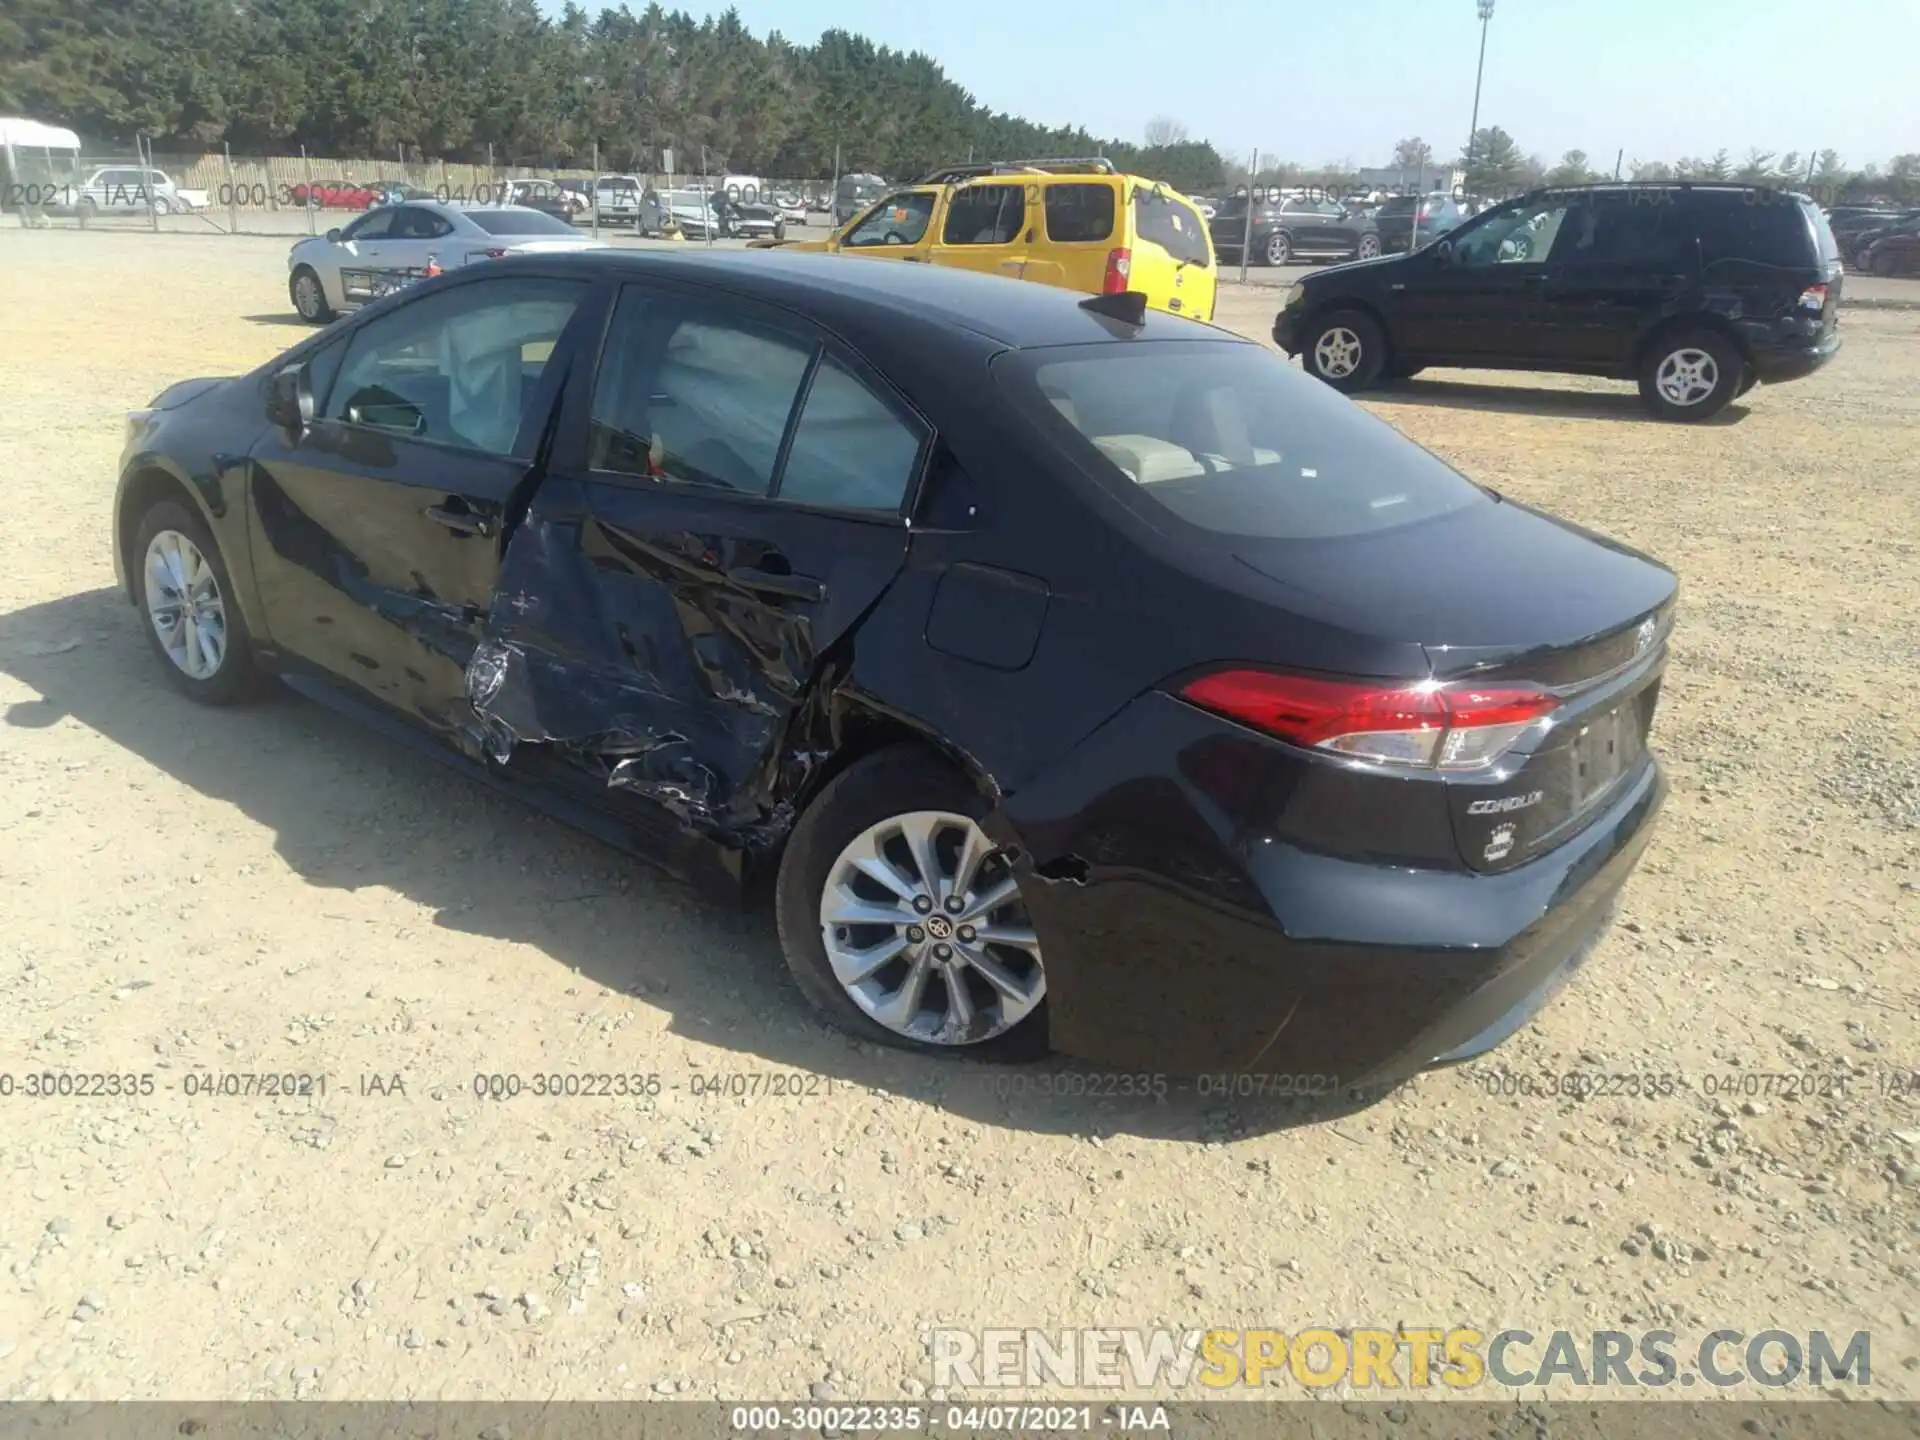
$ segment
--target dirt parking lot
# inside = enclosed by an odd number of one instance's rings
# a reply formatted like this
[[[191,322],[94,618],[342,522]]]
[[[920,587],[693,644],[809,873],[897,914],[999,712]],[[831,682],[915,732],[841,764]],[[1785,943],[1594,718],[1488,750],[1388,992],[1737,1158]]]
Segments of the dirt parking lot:
[[[1333,1117],[1262,1100],[1049,1098],[1014,1092],[1010,1072],[928,1063],[854,1044],[817,1024],[787,980],[765,917],[720,913],[618,856],[296,698],[208,713],[168,690],[112,582],[106,534],[123,413],[177,378],[250,368],[300,337],[285,295],[284,239],[0,232],[0,465],[11,495],[0,558],[0,1071],[151,1071],[159,1086],[144,1098],[0,1099],[0,1396],[8,1398],[903,1398],[929,1384],[921,1326],[1439,1326],[1872,1331],[1872,1394],[1920,1396],[1920,1103],[1907,1086],[1920,1052],[1920,311],[1849,310],[1839,360],[1808,382],[1757,390],[1716,423],[1693,429],[1647,422],[1629,386],[1541,377],[1443,372],[1369,399],[1368,407],[1479,480],[1653,552],[1681,573],[1683,605],[1654,741],[1673,777],[1672,799],[1616,928],[1576,987],[1494,1057]],[[475,1075],[606,1070],[660,1074],[653,1099],[477,1099]],[[186,1095],[185,1076],[218,1071],[325,1074],[326,1094],[291,1100]],[[1499,1093],[1562,1072],[1680,1078],[1654,1096]],[[694,1077],[760,1072],[804,1076],[800,1095],[744,1100],[695,1096]],[[1274,295],[1233,290],[1222,320],[1264,336]]]

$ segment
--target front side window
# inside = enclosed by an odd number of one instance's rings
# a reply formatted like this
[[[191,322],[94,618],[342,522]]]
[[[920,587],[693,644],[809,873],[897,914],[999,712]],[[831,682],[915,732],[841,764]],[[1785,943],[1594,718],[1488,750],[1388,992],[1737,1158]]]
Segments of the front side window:
[[[1325,385],[1314,382],[1262,347],[1237,342],[1158,342],[1032,349],[1003,356],[992,372],[1014,401],[1136,507],[1214,534],[1309,540],[1352,536],[1414,523],[1489,500],[1464,477]]]
[[[390,235],[394,212],[391,208],[373,210],[349,224],[341,233],[341,240],[352,242],[365,241],[386,238]]]
[[[427,295],[355,329],[323,412],[326,419],[421,440],[518,458],[530,457],[537,427],[528,423],[541,376],[564,329],[589,287],[579,282],[515,277],[482,280]]]
[[[1544,264],[1571,209],[1569,202],[1533,200],[1510,203],[1493,211],[1472,229],[1455,233],[1453,251],[1456,263],[1475,267],[1509,264]]]
[[[929,229],[937,193],[930,190],[901,192],[887,197],[853,225],[841,242],[844,248],[861,248],[918,244]]]
[[[421,240],[434,239],[451,232],[452,226],[432,212],[409,206],[402,206],[392,211],[393,217],[387,232],[388,238]]]
[[[1008,245],[1019,238],[1025,219],[1024,186],[1017,184],[979,184],[959,190],[950,202],[942,232],[942,243],[949,245]]]

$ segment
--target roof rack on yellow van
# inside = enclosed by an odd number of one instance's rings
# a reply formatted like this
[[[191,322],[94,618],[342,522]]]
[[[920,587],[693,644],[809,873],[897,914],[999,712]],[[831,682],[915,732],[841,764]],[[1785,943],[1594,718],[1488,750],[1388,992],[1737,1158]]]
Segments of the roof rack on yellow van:
[[[1117,173],[1111,161],[1103,157],[1066,157],[958,165],[939,168],[923,177],[917,184],[948,184],[991,175],[1033,173],[1060,173],[1113,174]]]

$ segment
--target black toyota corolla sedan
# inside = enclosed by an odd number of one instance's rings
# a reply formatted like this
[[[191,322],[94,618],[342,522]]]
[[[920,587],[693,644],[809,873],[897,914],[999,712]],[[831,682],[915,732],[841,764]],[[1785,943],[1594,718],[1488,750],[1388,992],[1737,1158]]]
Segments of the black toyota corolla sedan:
[[[1483,489],[1261,346],[1135,303],[959,271],[787,254],[594,253],[466,266],[370,305],[245,376],[178,383],[131,417],[115,509],[115,565],[170,679],[195,700],[232,703],[266,675],[389,730],[693,881],[742,895],[767,882],[786,959],[805,995],[856,1034],[930,1051],[1014,1059],[1054,1050],[1103,1064],[1176,1073],[1249,1071],[1307,1088],[1379,1085],[1489,1048],[1524,1022],[1588,956],[1647,837],[1665,785],[1648,746],[1677,584],[1656,561]]]

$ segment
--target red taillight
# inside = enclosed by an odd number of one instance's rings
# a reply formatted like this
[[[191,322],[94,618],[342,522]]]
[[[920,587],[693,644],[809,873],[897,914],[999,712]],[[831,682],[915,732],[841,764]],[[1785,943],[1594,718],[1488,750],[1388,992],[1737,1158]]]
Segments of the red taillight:
[[[1827,304],[1829,288],[1825,283],[1808,287],[1801,293],[1798,303],[1800,308],[1819,313],[1824,312]]]
[[[505,248],[491,248],[484,251],[486,258],[505,258],[510,252]]]
[[[1126,294],[1130,273],[1130,248],[1113,248],[1107,254],[1105,272],[1103,280],[1103,294]]]
[[[1490,765],[1559,704],[1553,696],[1532,686],[1445,685],[1433,681],[1392,688],[1369,682],[1314,679],[1253,670],[1228,670],[1204,676],[1182,687],[1181,695],[1190,702],[1302,746],[1323,749],[1376,763],[1446,770],[1474,770]]]

